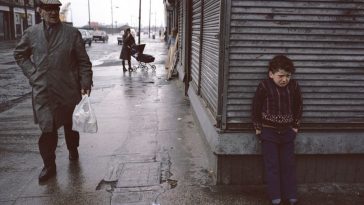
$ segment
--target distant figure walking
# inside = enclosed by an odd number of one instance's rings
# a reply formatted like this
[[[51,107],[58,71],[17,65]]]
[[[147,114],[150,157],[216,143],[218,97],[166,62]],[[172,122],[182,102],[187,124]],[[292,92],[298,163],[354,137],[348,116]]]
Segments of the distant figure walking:
[[[125,60],[129,61],[128,62],[128,68],[129,72],[132,72],[133,70],[131,67],[131,50],[132,48],[135,44],[135,40],[131,32],[130,28],[127,28],[124,33],[123,38],[123,42],[122,49],[120,55],[120,59],[122,59],[122,61],[123,71],[126,72],[127,70],[125,66]]]

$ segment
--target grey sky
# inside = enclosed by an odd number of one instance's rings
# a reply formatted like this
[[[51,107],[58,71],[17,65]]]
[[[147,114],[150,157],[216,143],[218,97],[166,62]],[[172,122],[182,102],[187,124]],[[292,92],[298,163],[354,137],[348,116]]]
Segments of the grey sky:
[[[90,4],[90,16],[91,22],[96,22],[109,25],[111,24],[111,1],[113,6],[113,15],[114,25],[116,21],[118,25],[122,25],[127,24],[134,26],[138,26],[139,4],[139,0],[93,0],[89,0]],[[142,17],[142,26],[149,26],[149,5],[151,1],[151,25],[154,26],[156,22],[156,26],[164,25],[164,9],[163,0],[146,0],[141,0],[142,4],[141,19]],[[88,24],[88,0],[61,0],[63,7],[68,2],[72,3],[71,4],[67,17],[68,21],[73,21],[74,26],[82,26]]]

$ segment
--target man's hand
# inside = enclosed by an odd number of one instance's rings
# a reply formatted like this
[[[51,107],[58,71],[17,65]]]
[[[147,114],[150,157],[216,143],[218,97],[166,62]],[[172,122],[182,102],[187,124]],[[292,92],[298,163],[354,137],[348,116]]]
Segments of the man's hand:
[[[90,90],[87,90],[81,89],[81,94],[83,95],[88,94],[86,95],[90,96]]]
[[[296,128],[292,128],[292,130],[296,133],[298,133],[298,129]]]

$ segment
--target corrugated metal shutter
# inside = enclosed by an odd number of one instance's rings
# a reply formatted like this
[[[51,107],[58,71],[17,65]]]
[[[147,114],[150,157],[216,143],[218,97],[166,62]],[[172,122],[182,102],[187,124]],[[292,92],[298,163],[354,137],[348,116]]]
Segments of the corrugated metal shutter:
[[[201,69],[201,96],[205,99],[213,114],[216,116],[217,111],[218,95],[218,84],[219,62],[219,42],[220,20],[220,0],[209,1],[205,0],[203,7],[203,34],[202,38]]]
[[[182,51],[182,47],[183,31],[183,21],[184,17],[183,6],[183,1],[178,1],[178,13],[179,11],[178,18],[178,37],[179,35],[178,41],[179,59],[178,63],[179,61],[180,65],[183,61],[182,56],[183,52]]]
[[[227,94],[226,115],[227,129],[237,129],[249,126],[251,122],[250,117],[251,101],[257,85],[261,79],[266,78],[268,61],[276,54],[285,54],[295,61],[296,73],[294,77],[300,84],[303,92],[304,104],[303,126],[312,127],[348,128],[352,126],[363,127],[364,117],[364,1],[320,0],[312,0],[300,1],[286,0],[282,1],[262,0],[258,1],[254,0],[231,0],[231,9],[229,61],[228,88]]]
[[[201,10],[201,0],[193,0],[192,11],[192,18],[191,39],[191,50],[190,63],[192,82],[191,84],[194,89],[199,93],[200,81],[200,55],[201,47],[200,49],[201,43],[201,17],[202,19]]]

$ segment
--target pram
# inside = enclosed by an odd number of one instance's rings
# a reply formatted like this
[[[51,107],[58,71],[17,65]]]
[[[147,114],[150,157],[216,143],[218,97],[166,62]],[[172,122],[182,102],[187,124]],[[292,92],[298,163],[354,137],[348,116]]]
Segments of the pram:
[[[141,44],[137,45],[134,45],[131,50],[131,55],[138,61],[139,65],[133,68],[135,70],[138,68],[140,68],[148,70],[148,68],[151,67],[153,71],[156,69],[156,66],[150,63],[154,62],[155,58],[151,55],[145,54],[143,54],[144,49],[146,44]],[[149,64],[149,67],[148,66]]]

